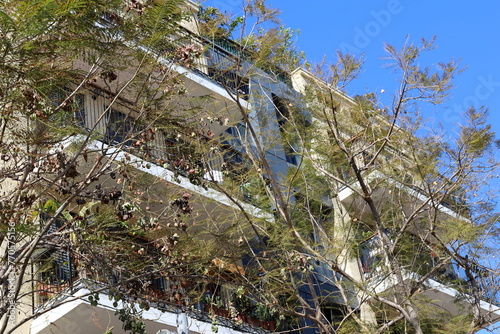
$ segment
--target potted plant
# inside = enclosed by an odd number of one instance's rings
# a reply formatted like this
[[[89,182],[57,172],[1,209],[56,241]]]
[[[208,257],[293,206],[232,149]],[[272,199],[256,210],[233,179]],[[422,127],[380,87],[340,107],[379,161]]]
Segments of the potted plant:
[[[248,315],[252,314],[254,306],[251,301],[245,294],[241,293],[235,293],[232,300],[232,304],[237,313],[237,319],[243,322],[248,322]]]
[[[230,315],[229,312],[230,311],[226,309],[221,297],[208,294],[204,296],[199,300],[205,305],[204,307],[206,312],[209,312],[214,314],[218,316],[226,317],[227,319]]]
[[[274,315],[275,311],[265,305],[261,303],[258,303],[255,308],[255,309],[254,313],[256,318],[260,321],[260,327],[264,328],[264,329],[272,331],[275,330],[276,325],[275,327]]]

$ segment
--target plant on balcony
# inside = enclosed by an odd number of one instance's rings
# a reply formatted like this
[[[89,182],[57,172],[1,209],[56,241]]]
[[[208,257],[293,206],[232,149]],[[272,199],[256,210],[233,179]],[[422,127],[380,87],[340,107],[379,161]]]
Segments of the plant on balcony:
[[[260,322],[260,327],[262,327],[269,330],[274,330],[276,325],[275,324],[275,311],[269,307],[263,304],[259,303],[257,303],[253,312],[253,314]]]
[[[206,294],[199,300],[204,306],[205,311],[217,316],[220,316],[226,318],[230,318],[230,310],[221,296],[212,294]]]
[[[238,312],[246,315],[250,315],[255,307],[255,305],[250,298],[245,295],[245,289],[242,287],[238,287],[233,295],[232,304],[236,310]]]

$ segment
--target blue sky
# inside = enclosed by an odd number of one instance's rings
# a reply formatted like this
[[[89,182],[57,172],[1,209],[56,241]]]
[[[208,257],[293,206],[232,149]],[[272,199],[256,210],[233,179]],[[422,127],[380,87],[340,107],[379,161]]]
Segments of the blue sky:
[[[437,1],[423,0],[419,1],[401,0],[351,1],[336,1],[316,0],[313,6],[304,6],[304,2],[277,0],[270,0],[269,3],[282,10],[282,18],[285,25],[302,30],[297,43],[299,48],[305,50],[312,61],[319,61],[325,55],[332,59],[337,49],[354,51],[358,55],[364,54],[365,61],[364,70],[359,79],[348,88],[349,93],[357,94],[384,89],[388,95],[395,87],[394,76],[382,65],[385,64],[383,46],[385,42],[400,47],[407,40],[417,43],[421,38],[429,39],[437,35],[437,48],[425,57],[426,65],[431,66],[437,62],[443,62],[453,59],[461,59],[461,64],[468,69],[458,76],[455,89],[451,98],[445,105],[435,109],[429,106],[425,113],[431,122],[441,123],[450,130],[460,121],[460,113],[470,105],[490,107],[491,121],[500,134],[500,116],[498,110],[500,103],[500,67],[498,63],[500,56],[500,3],[496,1],[480,1],[473,6],[466,2]]]

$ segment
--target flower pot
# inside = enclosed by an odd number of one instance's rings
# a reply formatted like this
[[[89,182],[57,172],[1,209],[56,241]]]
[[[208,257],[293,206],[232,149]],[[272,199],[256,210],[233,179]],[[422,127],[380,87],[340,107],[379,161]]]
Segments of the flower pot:
[[[274,331],[276,327],[275,321],[267,321],[261,320],[261,327],[265,329],[270,331]]]
[[[212,313],[215,315],[223,317],[228,318],[230,317],[230,313],[229,310],[215,306],[212,305],[212,306],[205,304],[205,311],[211,313]]]
[[[247,315],[243,313],[239,313],[237,316],[237,320],[240,322],[246,322],[244,323],[248,322]]]
[[[259,319],[252,317],[247,317],[247,321],[246,322],[251,325],[257,327],[261,327],[261,324]]]

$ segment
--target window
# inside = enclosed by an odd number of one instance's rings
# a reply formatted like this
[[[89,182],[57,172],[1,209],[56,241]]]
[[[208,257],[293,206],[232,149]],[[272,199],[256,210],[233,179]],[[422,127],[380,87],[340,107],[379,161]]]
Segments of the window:
[[[276,117],[282,138],[282,142],[286,161],[291,164],[298,165],[298,159],[296,147],[288,134],[286,130],[286,124],[290,116],[288,108],[282,99],[273,93],[272,96],[272,101],[275,107]]]
[[[113,109],[108,111],[107,115],[106,124],[107,122],[106,131],[106,140],[110,143],[120,143],[124,142],[126,145],[130,145],[131,141],[133,126],[133,119],[126,115]]]

